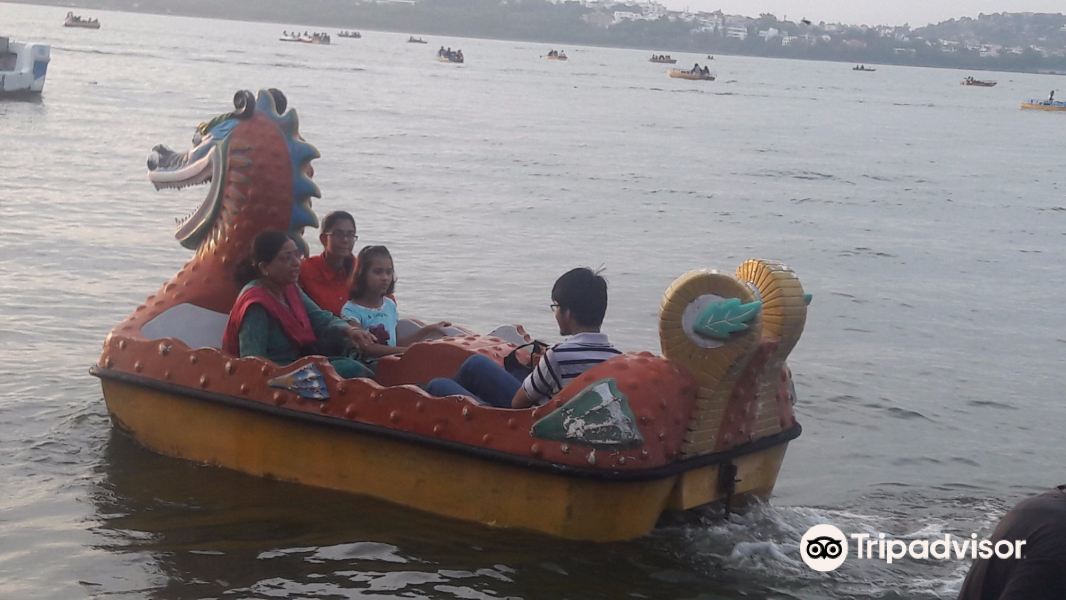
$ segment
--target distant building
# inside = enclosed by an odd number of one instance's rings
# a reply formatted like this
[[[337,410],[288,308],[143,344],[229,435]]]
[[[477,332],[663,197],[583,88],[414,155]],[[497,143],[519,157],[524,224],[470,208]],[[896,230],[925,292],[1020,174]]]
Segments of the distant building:
[[[744,27],[731,26],[725,28],[725,33],[726,37],[741,40],[745,40],[748,36],[748,30]]]
[[[960,43],[956,41],[948,40],[939,40],[941,47],[941,51],[945,53],[957,53],[960,48]]]
[[[766,42],[772,39],[777,37],[780,33],[778,29],[772,27],[766,30],[762,30],[758,32],[758,36],[762,38]]]
[[[700,13],[695,16],[693,23],[695,26],[695,31],[713,32],[725,26],[724,19],[721,15],[712,13]]]
[[[625,21],[633,21],[644,20],[645,18],[643,14],[629,11],[613,11],[613,22],[617,23]]]

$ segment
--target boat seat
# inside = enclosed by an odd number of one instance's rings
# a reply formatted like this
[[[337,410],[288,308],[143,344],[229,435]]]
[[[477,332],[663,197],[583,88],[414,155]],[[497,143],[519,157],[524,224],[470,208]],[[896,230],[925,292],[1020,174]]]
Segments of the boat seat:
[[[223,336],[228,319],[228,314],[214,311],[184,302],[169,309],[151,320],[142,327],[142,335],[148,339],[173,338],[180,340],[191,348],[209,347],[220,349]],[[397,331],[398,336],[417,330],[420,325],[408,319],[401,319],[398,324]],[[445,330],[444,335],[465,335],[467,332],[459,328],[452,327]]]
[[[181,341],[191,348],[201,348],[205,347],[220,348],[228,317],[228,313],[221,313],[191,304],[181,303],[168,309],[145,324],[140,331],[146,339],[174,338]]]
[[[422,325],[420,320],[408,318],[400,318],[397,324],[396,335],[398,339],[412,334],[420,329]],[[463,329],[452,326],[444,329],[442,334],[428,337],[423,339],[437,339],[442,337],[466,335],[469,333]]]

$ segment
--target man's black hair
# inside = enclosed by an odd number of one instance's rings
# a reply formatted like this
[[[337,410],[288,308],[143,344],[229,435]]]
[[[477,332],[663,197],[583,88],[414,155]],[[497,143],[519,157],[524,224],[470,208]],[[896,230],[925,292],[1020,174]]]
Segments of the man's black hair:
[[[607,282],[602,276],[587,267],[581,267],[570,270],[558,278],[553,287],[551,295],[554,302],[560,306],[560,310],[565,309],[569,310],[579,324],[584,327],[599,328],[603,321],[607,306]]]

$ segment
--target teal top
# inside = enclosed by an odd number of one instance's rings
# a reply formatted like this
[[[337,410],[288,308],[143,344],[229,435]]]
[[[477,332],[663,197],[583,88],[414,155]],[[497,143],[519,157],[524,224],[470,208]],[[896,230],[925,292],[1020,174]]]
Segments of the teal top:
[[[380,307],[374,308],[366,307],[349,300],[342,308],[341,316],[347,320],[358,320],[362,328],[374,336],[378,344],[393,347],[397,346],[396,333],[398,322],[398,311],[395,301],[385,296]]]
[[[280,324],[271,317],[263,307],[256,304],[247,309],[239,330],[240,357],[255,356],[262,357],[282,365],[295,361],[303,355],[301,351],[284,332]],[[349,326],[347,322],[337,317],[332,313],[322,309],[300,289],[299,294],[316,336],[320,340],[328,336],[340,336]],[[258,280],[253,280],[242,289],[241,293],[253,285],[258,285]]]

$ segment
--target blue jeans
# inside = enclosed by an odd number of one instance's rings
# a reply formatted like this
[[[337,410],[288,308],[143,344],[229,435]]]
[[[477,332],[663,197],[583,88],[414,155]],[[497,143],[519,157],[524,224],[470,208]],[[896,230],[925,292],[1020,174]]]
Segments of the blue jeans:
[[[432,380],[424,388],[432,396],[440,397],[452,395],[461,395],[470,396],[485,404],[501,408],[510,408],[512,399],[523,383],[494,361],[483,355],[473,355],[463,363],[454,379],[438,378]]]

